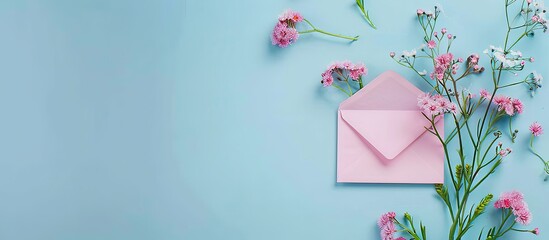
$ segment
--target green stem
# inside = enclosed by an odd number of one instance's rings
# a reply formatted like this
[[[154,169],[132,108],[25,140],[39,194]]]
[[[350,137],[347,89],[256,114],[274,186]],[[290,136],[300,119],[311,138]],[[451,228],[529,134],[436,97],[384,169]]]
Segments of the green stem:
[[[317,28],[308,20],[306,19],[302,19],[313,29],[299,32],[301,34],[316,32],[331,36],[341,38],[350,40],[354,41],[358,40],[359,36],[352,37],[338,34],[331,33]]]

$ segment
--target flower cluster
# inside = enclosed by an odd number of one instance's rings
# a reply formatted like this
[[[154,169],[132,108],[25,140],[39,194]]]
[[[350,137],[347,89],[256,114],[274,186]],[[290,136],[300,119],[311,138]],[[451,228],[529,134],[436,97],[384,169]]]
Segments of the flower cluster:
[[[457,112],[457,106],[452,102],[451,102],[446,98],[439,94],[432,95],[429,93],[423,93],[417,98],[419,107],[425,115],[431,118],[447,113],[451,113],[456,114]]]
[[[453,63],[453,57],[454,57],[452,53],[444,53],[446,54],[442,54],[435,58],[435,64],[434,73],[433,71],[430,75],[431,79],[436,79],[435,78],[440,81],[442,81],[444,77],[444,75],[446,71]],[[458,67],[453,67],[456,68],[451,71],[456,71]]]
[[[298,12],[288,9],[279,16],[278,21],[273,30],[271,38],[272,44],[283,48],[288,46],[297,40],[299,36],[299,34],[295,27],[297,23],[303,21],[303,16]]]
[[[363,63],[357,63],[355,64],[347,60],[346,61],[336,62],[329,65],[327,69],[321,74],[322,78],[321,82],[324,87],[334,86],[349,95],[353,94],[351,87],[348,85],[349,92],[348,92],[337,85],[334,85],[334,78],[341,82],[346,82],[344,83],[349,84],[349,80],[359,83],[359,88],[362,88],[362,76],[366,75],[368,70]]]
[[[298,39],[300,34],[312,33],[315,32],[324,34],[335,37],[342,38],[354,41],[358,39],[358,36],[353,37],[345,36],[337,34],[330,33],[323,30],[319,29],[314,26],[298,12],[290,9],[289,9],[284,12],[278,17],[278,21],[274,28],[272,32],[271,37],[272,44],[284,48],[294,43]],[[300,32],[296,30],[296,24],[304,21],[313,29]]]
[[[523,107],[524,109],[522,102],[518,99],[511,98],[507,96],[500,95],[494,96],[493,101],[493,103],[498,106],[498,111],[503,112],[510,116],[514,116],[516,113],[521,114],[523,111]]]
[[[406,240],[405,238],[401,237],[395,238],[394,234],[397,232],[395,224],[396,219],[395,221],[396,214],[393,212],[390,212],[383,214],[378,221],[378,226],[380,230],[380,232],[381,240]]]
[[[532,216],[527,204],[524,200],[523,194],[519,192],[515,191],[510,191],[512,192],[507,192],[502,194],[498,200],[494,203],[494,207],[498,209],[509,209],[515,217],[515,222],[519,223],[523,225],[527,225],[532,221]]]
[[[539,1],[535,1],[529,0],[526,2],[528,3],[526,7],[521,11],[521,15],[526,19],[527,19],[527,24],[534,26],[531,28],[537,28],[541,29],[545,32],[547,31],[548,27],[548,22],[546,16],[546,10],[543,2]],[[530,17],[530,13],[532,13],[531,17]]]
[[[527,61],[533,61],[533,58],[529,57],[524,57],[520,51],[510,50],[506,53],[503,48],[497,47],[490,45],[489,48],[484,50],[483,53],[487,54],[490,58],[501,63],[501,68],[503,69],[519,71],[523,69]]]
[[[534,144],[534,138],[541,136],[543,133],[543,129],[541,125],[537,122],[533,122],[529,127],[530,132],[531,134],[529,148],[530,146],[530,151],[541,161],[544,166],[545,173],[547,174],[545,180],[548,180],[549,176],[549,161],[545,161],[543,157],[538,153],[534,147],[533,142]]]

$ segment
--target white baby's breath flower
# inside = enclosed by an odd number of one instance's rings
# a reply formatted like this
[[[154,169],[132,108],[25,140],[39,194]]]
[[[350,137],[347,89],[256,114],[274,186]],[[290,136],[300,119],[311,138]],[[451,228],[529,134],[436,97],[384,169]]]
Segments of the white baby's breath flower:
[[[427,72],[424,68],[424,70],[419,72],[418,71],[419,75],[424,76],[428,73]]]
[[[409,51],[405,50],[404,50],[402,54],[406,57],[414,57],[417,53],[416,49],[413,49]]]

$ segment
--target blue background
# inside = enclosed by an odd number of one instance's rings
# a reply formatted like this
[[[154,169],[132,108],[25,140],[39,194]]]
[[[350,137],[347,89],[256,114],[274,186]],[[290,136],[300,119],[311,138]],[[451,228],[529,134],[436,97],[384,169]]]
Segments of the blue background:
[[[421,44],[421,33],[415,17],[416,8],[431,9],[435,1],[365,1],[379,30],[372,30],[363,20],[353,1],[306,0],[254,1],[87,0],[11,1],[0,1],[0,182],[0,239],[288,239],[378,239],[375,221],[381,213],[392,210],[400,214],[407,210],[426,224],[431,239],[444,239],[449,222],[446,210],[429,185],[336,184],[336,109],[345,97],[334,89],[323,89],[320,84],[320,73],[334,60],[363,61],[369,69],[367,82],[385,70],[395,70],[426,91],[428,86],[388,57],[388,52],[415,48]],[[537,239],[548,238],[549,216],[547,211],[548,183],[542,181],[542,166],[527,150],[527,127],[534,119],[549,127],[549,121],[544,105],[549,99],[544,89],[533,99],[522,85],[506,93],[524,100],[527,110],[514,121],[521,131],[512,155],[507,157],[499,172],[477,192],[495,194],[514,189],[523,191],[535,217],[530,227],[540,226],[542,233]],[[465,58],[472,52],[481,53],[489,44],[502,45],[505,29],[503,1],[468,1],[441,1],[444,11],[441,25],[457,36],[454,53]],[[362,36],[354,43],[318,35],[303,35],[297,43],[284,50],[270,45],[270,33],[278,15],[287,8],[299,10],[318,27],[338,33]],[[518,45],[524,54],[536,56],[536,62],[528,67],[548,76],[549,48],[546,35],[541,34]],[[475,91],[490,81],[488,73],[471,79],[469,88]],[[491,209],[476,225],[492,225],[498,215]],[[542,154],[549,157],[547,135],[537,141]],[[510,82],[517,78],[506,74]]]

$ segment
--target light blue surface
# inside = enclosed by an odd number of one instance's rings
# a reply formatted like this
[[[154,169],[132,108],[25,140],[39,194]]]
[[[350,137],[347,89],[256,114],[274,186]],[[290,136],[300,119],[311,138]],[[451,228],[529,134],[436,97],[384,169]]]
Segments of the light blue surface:
[[[37,1],[0,1],[0,108],[3,112],[0,127],[0,239],[41,240],[98,239],[201,239],[378,239],[376,220],[381,213],[392,210],[400,214],[407,210],[426,224],[431,239],[444,239],[449,221],[445,209],[429,185],[335,184],[336,148],[336,109],[344,97],[334,89],[322,89],[319,75],[331,61],[347,59],[364,62],[370,69],[367,81],[386,70],[395,70],[425,90],[427,86],[390,59],[387,52],[414,48],[422,43],[415,15],[416,8],[432,8],[434,1],[366,1],[372,18],[380,30],[373,30],[364,22],[352,1],[305,0],[261,1],[202,1],[196,0],[104,1]],[[516,88],[510,95],[522,98],[526,105],[525,113],[516,118],[515,125],[523,131],[501,169],[479,192],[499,192],[515,189],[523,191],[534,214],[533,227],[539,226],[543,233],[536,239],[545,239],[549,230],[549,215],[546,208],[549,195],[549,185],[541,181],[542,166],[527,151],[527,126],[536,119],[549,128],[549,120],[544,106],[549,100],[546,90],[532,100],[524,88]],[[489,44],[502,45],[505,28],[502,1],[441,1],[444,11],[441,22],[456,36],[455,53],[464,57],[473,52],[481,53]],[[295,45],[282,49],[271,46],[269,36],[279,13],[290,7],[300,11],[317,26],[326,30],[349,35],[360,34],[362,39],[354,43],[315,35],[302,36]],[[535,54],[537,61],[531,66],[548,77],[549,52],[548,35],[540,35],[519,45],[525,55]],[[478,90],[489,75],[473,78],[472,90]],[[490,224],[495,217],[491,210],[476,225]],[[549,143],[549,136],[541,136],[538,146]],[[540,147],[542,155],[549,156],[549,150]],[[527,234],[520,239],[534,239]]]

